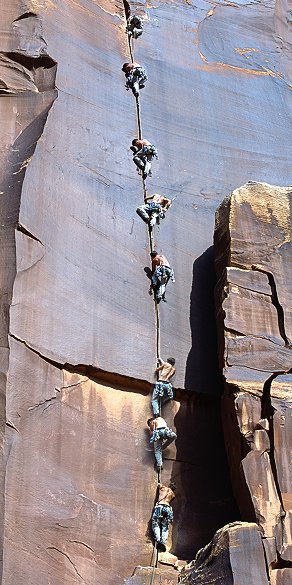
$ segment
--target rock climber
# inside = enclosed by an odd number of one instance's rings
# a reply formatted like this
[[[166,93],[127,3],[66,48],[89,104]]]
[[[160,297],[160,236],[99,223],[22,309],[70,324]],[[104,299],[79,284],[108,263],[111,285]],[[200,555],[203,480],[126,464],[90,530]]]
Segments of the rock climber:
[[[126,88],[127,90],[131,89],[135,97],[139,97],[139,90],[145,87],[145,84],[147,80],[147,75],[145,69],[140,65],[136,62],[131,63],[125,63],[122,68],[122,70],[125,74],[126,78]]]
[[[156,223],[159,224],[160,219],[164,219],[166,211],[170,208],[172,204],[172,200],[167,198],[162,195],[158,194],[154,194],[145,198],[145,200],[145,204],[137,208],[136,211],[143,221],[147,223],[153,228]],[[151,203],[146,203],[148,200]]]
[[[132,15],[134,16],[129,17],[127,21],[127,25],[126,29],[129,37],[134,37],[132,38],[137,39],[143,32],[143,26],[142,21],[140,17],[136,15]]]
[[[152,515],[152,529],[155,541],[159,550],[165,551],[168,537],[168,532],[169,524],[173,522],[173,511],[170,504],[175,497],[174,490],[175,492],[176,487],[174,483],[170,481],[169,486],[158,483],[159,492],[158,499],[154,507]]]
[[[166,286],[170,278],[174,284],[175,281],[174,272],[165,256],[161,254],[158,254],[155,250],[150,254],[152,261],[152,271],[151,286],[150,293],[152,288],[156,299],[159,303],[161,299],[166,302],[165,294],[166,290]]]
[[[171,385],[170,380],[175,373],[175,358],[169,357],[165,362],[159,358],[159,366],[156,368],[155,373],[158,374],[158,379],[154,387],[151,404],[153,409],[153,414],[155,418],[159,416],[160,412],[159,403],[162,405],[167,401],[173,398],[173,394],[172,383]]]
[[[152,175],[151,168],[151,163],[154,156],[158,160],[158,155],[156,147],[147,140],[145,139],[134,139],[130,148],[134,154],[133,159],[134,162],[138,168],[138,172],[141,171],[144,179],[149,175],[150,176]]]
[[[177,437],[176,433],[172,429],[168,428],[166,421],[160,416],[148,419],[147,424],[149,428],[151,436],[150,441],[151,445],[153,443],[154,454],[156,462],[156,467],[158,474],[163,468],[162,451],[172,443]]]

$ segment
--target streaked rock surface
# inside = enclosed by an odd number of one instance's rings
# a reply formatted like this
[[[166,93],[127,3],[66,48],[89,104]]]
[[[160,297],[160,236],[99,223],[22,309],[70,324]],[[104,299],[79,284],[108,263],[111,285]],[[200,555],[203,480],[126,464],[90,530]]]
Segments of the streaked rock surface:
[[[217,213],[215,236],[215,260],[218,279],[216,294],[220,361],[225,379],[223,410],[225,437],[235,495],[243,518],[250,521],[255,520],[260,528],[270,570],[276,569],[278,563],[292,563],[291,532],[292,469],[291,462],[292,436],[291,420],[292,378],[290,373],[292,365],[291,329],[292,276],[291,263],[291,193],[289,188],[274,187],[266,184],[248,183],[232,193],[222,204]]]
[[[268,580],[265,567],[264,553],[259,528],[254,524],[250,524],[242,522],[237,522],[232,524],[227,525],[217,532],[211,542],[205,547],[199,551],[195,559],[188,565],[182,571],[179,581],[180,585],[202,585],[206,583],[211,583],[215,585],[268,585]],[[255,562],[251,562],[254,557]]]

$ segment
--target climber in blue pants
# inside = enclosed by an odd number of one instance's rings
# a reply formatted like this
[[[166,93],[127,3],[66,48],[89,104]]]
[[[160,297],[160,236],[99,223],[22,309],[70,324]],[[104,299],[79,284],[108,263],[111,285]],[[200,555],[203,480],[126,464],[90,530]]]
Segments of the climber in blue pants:
[[[138,172],[142,173],[142,176],[145,181],[148,175],[152,176],[151,166],[153,157],[158,158],[158,153],[156,148],[151,142],[143,138],[139,139],[133,139],[132,144],[130,148],[134,154],[133,158],[133,162],[136,164]]]
[[[168,537],[168,532],[169,524],[173,522],[173,511],[170,503],[175,497],[174,492],[176,488],[175,484],[171,482],[168,486],[158,483],[159,491],[159,495],[152,514],[152,528],[155,541],[159,549],[165,551]]]
[[[147,80],[147,76],[144,68],[136,62],[130,63],[128,62],[123,64],[122,70],[126,76],[126,88],[127,90],[131,89],[135,97],[139,97],[139,90],[144,88]]]
[[[137,39],[143,32],[143,25],[142,21],[140,17],[136,15],[132,15],[134,16],[129,17],[127,21],[127,25],[126,28],[129,38],[134,37],[132,38]]]
[[[153,410],[154,417],[157,417],[160,413],[160,409],[159,404],[162,406],[165,402],[173,398],[173,392],[172,385],[170,382],[170,378],[172,378],[175,373],[175,359],[170,357],[165,362],[159,357],[159,365],[154,372],[158,375],[158,379],[155,384],[152,396],[152,400],[151,402]]]
[[[167,198],[162,195],[158,194],[154,194],[150,196],[144,198],[145,203],[137,208],[136,211],[141,218],[144,222],[149,224],[150,228],[153,228],[157,223],[159,226],[160,219],[164,219],[166,211],[170,208],[172,204],[172,200]]]
[[[162,450],[169,446],[177,437],[176,433],[170,429],[167,425],[166,421],[160,416],[148,419],[147,424],[150,430],[151,435],[150,442],[153,446],[156,463],[156,468],[159,473],[163,468]]]

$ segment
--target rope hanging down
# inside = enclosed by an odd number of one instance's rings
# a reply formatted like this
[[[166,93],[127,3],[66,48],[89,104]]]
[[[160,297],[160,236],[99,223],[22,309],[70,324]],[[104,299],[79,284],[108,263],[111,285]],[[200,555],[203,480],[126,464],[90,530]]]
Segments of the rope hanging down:
[[[160,358],[160,326],[159,309],[157,300],[154,296],[155,314],[155,324],[156,334],[155,338],[156,354],[156,358],[158,365]],[[155,572],[158,562],[158,549],[156,539],[154,542],[151,562],[152,568],[152,573],[149,585],[153,585],[155,578]],[[140,141],[142,138],[142,117],[139,96],[135,96],[138,131],[138,137]],[[148,236],[150,253],[154,252],[154,236],[153,229],[148,225]],[[146,203],[147,199],[147,188],[145,179],[142,174],[143,198],[143,202]],[[128,35],[129,53],[130,51],[131,62],[134,63],[134,49],[132,48],[131,37]],[[157,484],[161,484],[161,467],[157,471]],[[159,412],[161,416],[161,399],[159,399]]]

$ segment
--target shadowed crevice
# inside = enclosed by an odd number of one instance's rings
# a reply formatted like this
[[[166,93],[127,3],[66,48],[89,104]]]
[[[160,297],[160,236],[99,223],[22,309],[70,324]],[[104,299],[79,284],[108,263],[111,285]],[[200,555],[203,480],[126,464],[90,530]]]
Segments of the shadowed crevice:
[[[204,394],[197,394],[192,392],[180,405],[179,409],[174,419],[174,423],[177,434],[176,444],[176,458],[172,465],[171,478],[177,485],[176,497],[173,503],[174,517],[171,552],[181,559],[188,560],[193,559],[198,550],[204,546],[210,541],[217,530],[228,523],[239,519],[239,513],[233,496],[225,450],[221,417],[221,397]]]
[[[57,62],[46,54],[36,57],[29,56],[19,51],[14,52],[0,52],[0,95],[17,94],[29,91],[40,92],[50,91],[55,89],[55,84],[57,68]]]
[[[123,3],[125,14],[126,19],[127,21],[131,14],[131,12],[130,5],[128,1],[127,0],[123,0]]]
[[[22,233],[28,237],[38,242],[42,245],[44,244],[35,236],[21,224],[19,223],[17,223],[16,227],[16,231],[18,231]]]
[[[13,21],[12,24],[14,24],[16,22],[29,18],[38,18],[36,13],[31,12],[29,11],[22,14]]]
[[[200,257],[195,260],[193,267],[193,278],[190,299],[190,323],[192,342],[192,346],[187,359],[185,378],[185,388],[189,390],[194,390],[200,393],[206,394],[221,395],[222,391],[222,379],[219,371],[218,360],[217,335],[215,316],[214,293],[216,278],[214,267],[214,249],[212,245]]]
[[[269,456],[273,475],[276,487],[277,493],[283,509],[284,509],[282,496],[278,478],[275,456],[274,426],[274,416],[275,410],[272,405],[271,396],[271,388],[273,380],[280,374],[278,372],[273,374],[268,378],[264,384],[262,396],[261,401],[262,410],[261,411],[261,416],[269,421],[269,429],[267,432],[269,437],[270,445],[270,449]]]
[[[271,290],[271,297],[272,303],[276,309],[277,313],[278,321],[278,326],[280,334],[284,342],[286,347],[290,347],[289,341],[286,335],[285,326],[285,320],[283,308],[279,301],[275,279],[272,273],[257,266],[252,266],[252,269],[265,274],[268,278],[269,283]]]
[[[39,68],[48,69],[54,68],[57,66],[57,62],[48,55],[46,54],[36,57],[27,56],[27,55],[21,52],[8,52],[4,53],[0,53],[31,71],[35,70]],[[53,87],[50,88],[53,89]]]

